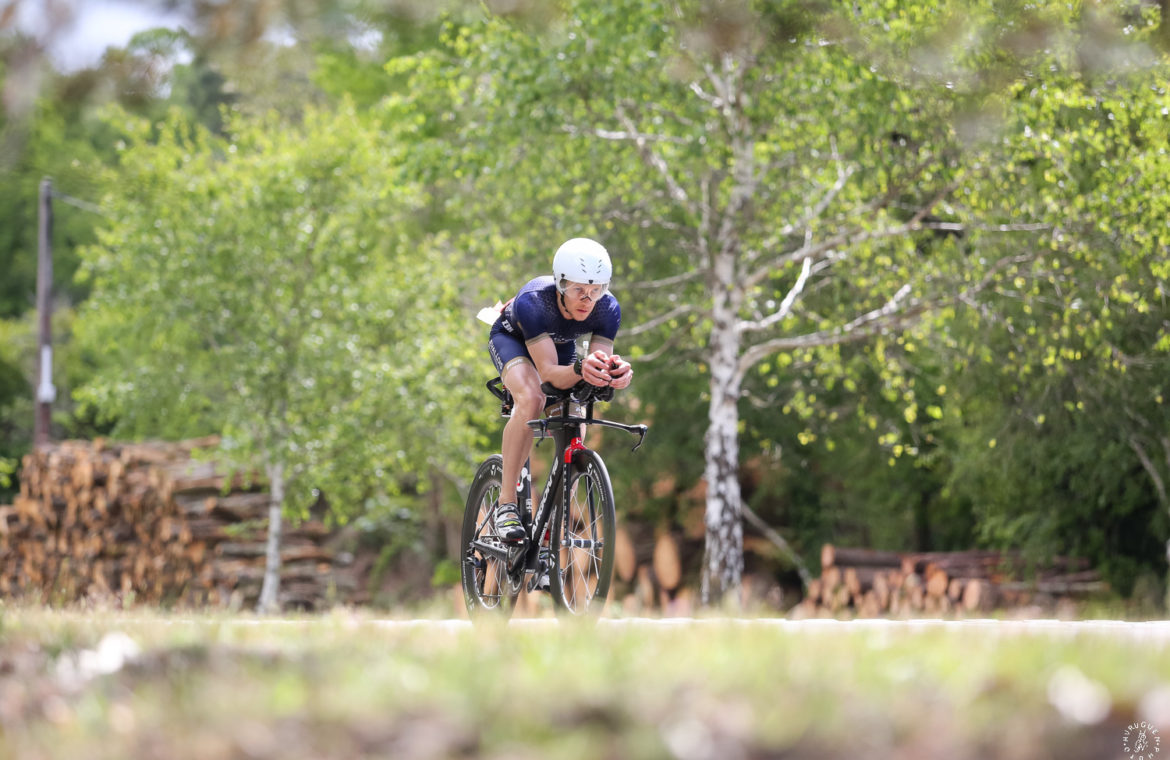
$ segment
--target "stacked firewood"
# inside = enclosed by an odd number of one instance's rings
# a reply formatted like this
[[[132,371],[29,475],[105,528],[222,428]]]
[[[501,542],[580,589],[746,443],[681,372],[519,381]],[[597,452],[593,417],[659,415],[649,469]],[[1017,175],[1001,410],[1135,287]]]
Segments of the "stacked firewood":
[[[261,483],[238,474],[230,478],[216,462],[194,457],[196,449],[212,450],[218,442],[213,438],[177,443],[116,444],[102,441],[69,441],[38,449],[23,459],[20,492],[12,506],[0,506],[0,595],[30,596],[57,603],[89,598],[114,598],[148,604],[249,606],[258,598],[264,572],[269,496]],[[325,546],[326,528],[319,520],[286,527],[282,539],[281,603],[287,607],[316,608],[335,593],[344,576],[335,572],[333,553]]]
[[[986,614],[995,610],[1037,606],[1049,607],[1109,590],[1097,572],[1088,568],[1086,561],[1060,557],[1052,558],[1043,567],[1031,566],[1017,553],[989,551],[898,553],[859,548],[843,548],[825,544],[821,554],[822,575],[810,583],[805,597],[796,607],[797,616],[854,615],[859,617]]]

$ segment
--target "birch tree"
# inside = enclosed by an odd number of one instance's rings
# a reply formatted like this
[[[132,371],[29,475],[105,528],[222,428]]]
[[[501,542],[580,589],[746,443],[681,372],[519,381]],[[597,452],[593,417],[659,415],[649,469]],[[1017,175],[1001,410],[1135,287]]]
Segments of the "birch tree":
[[[368,126],[352,108],[330,113],[307,111],[301,125],[238,119],[222,139],[179,118],[155,127],[125,117],[116,125],[127,132],[126,145],[104,204],[110,220],[84,258],[94,289],[78,323],[79,340],[101,360],[84,398],[118,421],[120,432],[169,436],[221,433],[221,453],[245,471],[262,472],[271,494],[266,572],[258,607],[266,612],[278,609],[282,517],[303,515],[322,490],[338,519],[360,515],[376,496],[470,446],[453,408],[464,384],[456,382],[469,349],[453,323],[436,317],[453,298],[451,283],[435,275],[440,251],[420,251],[412,237],[411,210],[420,201],[409,184],[391,182],[399,149],[393,137]]]
[[[895,336],[909,324],[977,297],[1027,266],[1034,241],[1051,232],[1048,224],[1017,215],[1010,202],[980,192],[994,146],[996,105],[964,61],[952,55],[945,37],[972,18],[941,3],[913,4],[830,21],[796,3],[590,2],[568,2],[564,24],[541,36],[489,18],[482,26],[450,30],[447,57],[411,59],[421,89],[448,93],[427,107],[455,145],[463,181],[475,189],[458,197],[482,240],[484,231],[535,252],[569,233],[593,233],[613,250],[627,327],[618,340],[637,339],[635,359],[665,361],[684,352],[707,379],[705,436],[706,542],[701,597],[712,604],[737,593],[742,572],[743,508],[739,482],[740,403],[746,380],[776,362],[839,363],[839,346],[881,335]],[[946,67],[927,75],[914,67],[914,55],[926,59],[935,44]],[[874,23],[891,28],[891,43],[874,44],[861,33]],[[791,394],[793,413],[817,401],[815,387]],[[903,395],[907,417],[918,413],[911,391]],[[971,59],[987,52],[976,43]]]

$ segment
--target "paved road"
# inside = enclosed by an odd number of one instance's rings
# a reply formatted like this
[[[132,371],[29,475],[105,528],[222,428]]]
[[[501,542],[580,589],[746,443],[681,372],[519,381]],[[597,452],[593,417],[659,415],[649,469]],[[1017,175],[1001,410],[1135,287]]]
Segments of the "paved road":
[[[783,619],[690,618],[626,618],[622,619],[603,619],[596,624],[600,630],[628,627],[665,628],[693,626],[744,626],[770,628],[783,632],[845,633],[863,631],[902,632],[979,632],[995,635],[1022,635],[1075,636],[1085,634],[1105,634],[1137,640],[1170,643],[1170,621],[1066,620],[1045,619],[1031,620],[968,619],[964,620],[942,620],[924,619],[902,620],[871,619],[844,621],[824,619],[791,620]],[[468,620],[372,620],[367,622],[380,627],[431,627],[437,630],[469,630],[472,625]],[[551,628],[561,625],[555,618],[513,619],[509,626],[532,629]]]
[[[975,619],[957,620],[919,619],[903,620],[869,619],[843,621],[828,619],[795,620],[763,618],[609,618],[598,621],[597,630],[621,630],[629,627],[670,629],[683,627],[730,626],[756,627],[791,633],[845,634],[858,632],[917,633],[940,631],[951,633],[978,632],[985,635],[1021,635],[1072,636],[1102,634],[1116,638],[1123,637],[1134,641],[1170,645],[1170,620],[1139,621],[1030,619],[1026,620]],[[329,625],[336,624],[336,619],[328,615],[318,618],[260,618],[216,619],[187,618],[182,616],[150,619],[140,621],[170,625],[190,623],[223,626],[265,627]],[[465,619],[416,619],[406,620],[369,618],[358,615],[353,623],[394,630],[418,628],[449,632],[470,631],[474,625]],[[529,619],[512,619],[508,626],[530,630],[553,629],[564,624],[555,617]],[[136,622],[134,617],[122,619],[126,622]]]

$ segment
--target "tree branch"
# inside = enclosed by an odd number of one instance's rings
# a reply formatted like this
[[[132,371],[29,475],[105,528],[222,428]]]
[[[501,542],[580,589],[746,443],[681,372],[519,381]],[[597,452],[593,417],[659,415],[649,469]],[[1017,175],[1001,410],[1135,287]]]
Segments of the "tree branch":
[[[837,345],[857,341],[904,322],[928,310],[933,304],[926,302],[914,302],[904,307],[900,304],[910,292],[910,285],[906,284],[884,305],[858,317],[845,325],[827,330],[823,330],[798,336],[777,338],[749,347],[740,357],[738,371],[742,377],[753,366],[765,357],[782,350]]]
[[[996,275],[1010,264],[1022,264],[1034,258],[1029,254],[1022,254],[1015,256],[1008,256],[998,260],[975,285],[965,288],[954,299],[972,306],[976,306],[970,299],[975,293],[979,293],[987,288]]]
[[[699,99],[717,109],[722,107],[723,103],[719,97],[706,93],[698,83],[694,81],[690,83],[689,88]]]
[[[676,285],[692,281],[701,277],[701,272],[697,269],[692,269],[681,274],[657,280],[637,282],[623,286],[623,289],[630,290],[654,289]]]
[[[811,270],[812,258],[805,258],[803,263],[801,272],[796,281],[774,313],[763,319],[752,322],[742,320],[737,327],[742,332],[765,329],[782,320],[789,315],[797,297],[802,292]]]
[[[917,211],[908,223],[872,233],[864,233],[854,239],[849,232],[838,235],[811,248],[806,244],[801,249],[773,258],[750,274],[745,281],[745,287],[752,287],[764,279],[774,268],[810,255],[816,256],[841,245],[848,245],[875,239],[903,234],[923,228],[925,224],[913,224],[921,221],[932,209],[958,185],[959,179],[947,186],[932,200]],[[838,162],[838,179],[819,201],[813,213],[805,215],[800,221],[786,225],[772,238],[773,242],[783,239],[821,214],[839,193],[856,169],[854,165],[843,171],[841,167],[843,161],[837,152],[834,141],[833,159]],[[917,178],[930,166],[937,162],[937,158],[925,159],[914,166],[905,179],[905,183],[891,186],[885,194],[874,199],[861,207],[859,216],[874,213],[887,207]]]
[[[647,135],[641,133],[637,130],[636,126],[623,107],[619,103],[615,112],[618,119],[631,135],[631,139],[645,162],[658,172],[666,183],[672,198],[687,207],[693,215],[695,210],[686,192],[670,173],[669,167],[662,156],[651,150],[647,144]]]
[[[672,319],[695,311],[696,307],[691,304],[685,304],[676,307],[670,311],[656,317],[646,322],[641,323],[630,329],[625,331],[624,335],[631,336],[638,335],[649,331],[659,326]]]
[[[745,290],[752,288],[782,265],[808,258],[814,258],[825,252],[841,247],[855,245],[866,241],[899,236],[918,229],[919,225],[913,221],[889,228],[867,231],[857,231],[853,230],[838,234],[824,241],[811,245],[807,243],[797,250],[781,255],[767,262],[748,275],[742,282]]]
[[[612,141],[654,142],[659,143],[688,144],[692,141],[688,138],[641,132],[632,127],[628,127],[626,131],[601,129],[603,128],[584,129],[571,124],[566,124],[561,126],[562,131],[575,136],[591,136]]]
[[[838,163],[838,178],[825,192],[815,205],[803,215],[800,220],[785,225],[773,235],[770,241],[760,248],[763,250],[794,233],[801,228],[807,229],[808,224],[823,213],[828,206],[837,196],[844,187],[849,178],[856,170],[855,165],[844,168],[836,147],[836,141],[832,140],[833,156]],[[749,265],[759,258],[760,254],[756,254],[746,257],[745,264]]]
[[[656,217],[652,214],[633,214],[627,209],[611,209],[601,217],[602,221],[615,221],[627,227],[644,229],[657,228],[679,234],[683,233],[689,229],[680,224]]]
[[[781,535],[765,523],[746,503],[741,503],[743,517],[781,550],[782,554],[793,563],[796,568],[805,589],[807,589],[812,578],[810,573],[802,559],[791,547]]]
[[[956,179],[944,187],[927,203],[920,207],[909,221],[897,226],[871,232],[866,231],[852,237],[850,232],[842,233],[811,248],[806,245],[799,249],[767,263],[748,276],[745,281],[744,289],[752,287],[768,276],[778,265],[799,260],[807,256],[816,255],[842,245],[854,245],[869,240],[897,236],[922,229],[927,225],[922,221],[931,211],[937,205],[958,186],[960,180]]]
[[[950,302],[961,302],[970,304],[973,295],[986,289],[998,273],[1011,264],[1023,263],[1034,258],[1030,253],[1015,256],[1007,256],[996,262],[978,282],[966,288],[951,298],[928,301],[912,301],[905,305],[900,305],[912,288],[908,283],[902,286],[885,305],[860,316],[843,326],[792,337],[777,338],[750,347],[740,356],[739,369],[741,376],[763,358],[778,351],[837,345],[858,341],[884,330],[899,326],[934,308]]]
[[[1052,225],[1048,223],[1026,223],[991,225],[965,225],[960,223],[942,222],[924,222],[919,226],[923,229],[960,232],[971,230],[998,232],[1041,231],[1052,229]]]
[[[1128,439],[1129,446],[1133,449],[1154,485],[1159,503],[1163,509],[1167,509],[1168,501],[1167,494],[1163,479],[1142,445],[1135,435],[1131,434]]]
[[[675,331],[655,350],[646,354],[637,357],[634,361],[641,363],[648,363],[656,360],[669,349],[677,345],[679,339],[680,333]]]

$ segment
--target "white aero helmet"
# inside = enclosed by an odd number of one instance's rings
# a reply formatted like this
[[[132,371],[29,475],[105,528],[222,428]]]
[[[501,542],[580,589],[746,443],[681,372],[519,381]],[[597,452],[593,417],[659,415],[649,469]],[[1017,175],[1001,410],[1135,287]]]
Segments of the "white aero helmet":
[[[588,238],[573,238],[562,244],[556,251],[553,261],[553,274],[558,291],[563,295],[568,282],[608,285],[611,279],[612,267],[608,252],[600,243]]]

